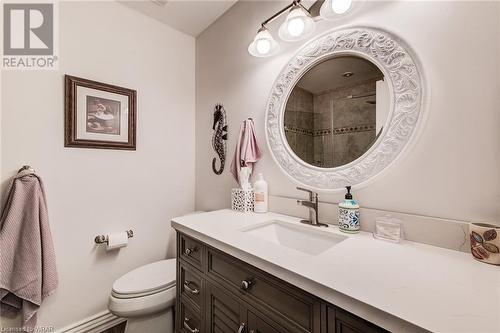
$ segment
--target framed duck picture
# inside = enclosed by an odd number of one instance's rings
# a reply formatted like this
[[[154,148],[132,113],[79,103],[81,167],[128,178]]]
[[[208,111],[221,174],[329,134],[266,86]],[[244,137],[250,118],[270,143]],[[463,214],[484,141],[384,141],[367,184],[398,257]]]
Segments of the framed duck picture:
[[[65,74],[65,146],[70,147],[136,150],[136,94],[135,90],[72,76]]]

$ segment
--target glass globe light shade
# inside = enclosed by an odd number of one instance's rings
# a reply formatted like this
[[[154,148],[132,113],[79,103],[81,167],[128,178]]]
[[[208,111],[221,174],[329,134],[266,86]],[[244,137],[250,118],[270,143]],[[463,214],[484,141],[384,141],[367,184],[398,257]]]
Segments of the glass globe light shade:
[[[282,24],[279,29],[279,36],[282,40],[287,41],[297,41],[302,40],[310,36],[314,32],[315,28],[315,22],[311,17],[308,12],[298,5],[295,5],[290,11],[285,20]]]
[[[352,0],[331,0],[331,7],[333,11],[337,14],[343,14],[345,13],[351,8],[352,4]]]
[[[349,0],[325,0],[320,9],[320,15],[325,19],[332,20],[340,18],[352,12],[361,5],[362,1],[361,0],[357,1]]]
[[[254,39],[250,44],[248,48],[248,52],[253,56],[258,57],[266,57],[274,55],[279,49],[279,45],[274,39],[267,29],[263,26],[258,32]]]

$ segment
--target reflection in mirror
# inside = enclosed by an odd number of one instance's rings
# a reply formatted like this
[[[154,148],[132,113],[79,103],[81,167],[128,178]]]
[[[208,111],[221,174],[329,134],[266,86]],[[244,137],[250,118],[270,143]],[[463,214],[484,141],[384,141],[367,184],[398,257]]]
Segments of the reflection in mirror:
[[[331,168],[348,164],[363,155],[373,144],[381,132],[389,112],[389,90],[382,73],[377,66],[365,59],[357,56],[343,56],[328,59],[314,66],[301,78],[291,92],[286,105],[284,117],[285,134],[289,145],[296,155],[304,161],[318,167]]]

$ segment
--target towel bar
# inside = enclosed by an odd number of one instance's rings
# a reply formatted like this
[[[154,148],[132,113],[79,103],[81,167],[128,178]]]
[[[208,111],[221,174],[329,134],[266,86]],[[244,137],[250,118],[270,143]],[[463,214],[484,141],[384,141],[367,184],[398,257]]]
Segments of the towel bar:
[[[34,173],[35,171],[31,166],[27,165],[23,165],[18,171],[18,173],[23,172],[21,171],[29,170]]]
[[[96,244],[101,244],[108,243],[108,236],[103,235],[99,235],[94,238]],[[134,235],[133,230],[127,230],[126,233],[128,238],[132,238]]]

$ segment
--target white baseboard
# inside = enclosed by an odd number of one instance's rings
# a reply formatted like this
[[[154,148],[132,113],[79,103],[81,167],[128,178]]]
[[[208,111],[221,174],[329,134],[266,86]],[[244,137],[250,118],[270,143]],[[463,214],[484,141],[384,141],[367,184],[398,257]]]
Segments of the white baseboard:
[[[65,327],[57,331],[57,333],[99,333],[107,329],[117,325],[125,321],[127,319],[118,317],[113,314],[107,310],[99,313],[78,322]]]

